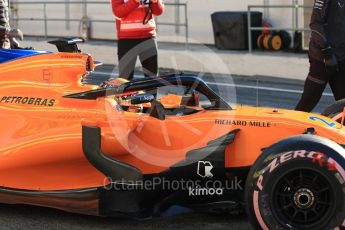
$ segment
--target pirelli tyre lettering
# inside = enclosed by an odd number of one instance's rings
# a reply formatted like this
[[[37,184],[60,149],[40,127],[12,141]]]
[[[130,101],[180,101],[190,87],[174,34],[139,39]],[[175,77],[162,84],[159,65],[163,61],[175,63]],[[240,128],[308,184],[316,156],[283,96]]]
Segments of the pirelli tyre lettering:
[[[343,229],[345,226],[345,172],[343,162],[343,151],[339,154],[327,149],[327,144],[323,147],[315,143],[315,148],[298,149],[289,151],[264,153],[262,157],[258,159],[248,176],[246,190],[246,198],[247,212],[250,220],[254,228],[263,229],[274,229],[278,230],[289,229]],[[312,142],[305,142],[306,145],[313,146]],[[316,151],[319,147],[322,151]]]

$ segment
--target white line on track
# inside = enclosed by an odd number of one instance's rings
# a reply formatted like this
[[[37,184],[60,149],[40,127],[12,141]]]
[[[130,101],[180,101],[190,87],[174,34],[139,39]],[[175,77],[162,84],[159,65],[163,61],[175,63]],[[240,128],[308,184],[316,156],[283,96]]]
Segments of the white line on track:
[[[95,71],[91,73],[99,75],[112,76],[118,76],[118,73],[116,72],[107,72],[99,71]]]
[[[300,90],[287,89],[272,87],[257,86],[238,84],[220,83],[221,82],[215,83],[217,82],[205,82],[209,85],[221,86],[232,87],[250,89],[261,90],[277,92],[283,92],[290,93],[301,94],[304,92]],[[112,76],[118,76],[118,73],[114,72],[112,73],[108,72],[96,71],[92,73],[99,75]],[[334,95],[330,93],[323,93],[323,96],[328,96],[332,97]]]

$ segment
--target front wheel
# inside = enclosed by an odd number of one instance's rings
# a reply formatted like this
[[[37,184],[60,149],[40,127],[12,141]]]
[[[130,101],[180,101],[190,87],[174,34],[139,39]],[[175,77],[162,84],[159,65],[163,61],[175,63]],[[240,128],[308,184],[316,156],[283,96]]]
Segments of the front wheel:
[[[338,122],[339,123],[343,122],[342,121],[343,112],[345,107],[345,99],[338,101],[325,109],[321,114],[322,115],[330,118]]]
[[[343,229],[345,226],[345,178],[343,166],[334,159],[339,159],[339,153],[336,158],[329,151],[321,152],[328,148],[319,149],[316,144],[305,142],[303,146],[308,148],[300,149],[295,145],[290,150],[274,152],[277,148],[272,152],[267,151],[257,160],[248,176],[246,188],[246,197],[247,213],[252,226],[256,229],[273,229],[277,230],[290,229],[297,229],[304,230],[311,229],[315,230],[330,229]]]

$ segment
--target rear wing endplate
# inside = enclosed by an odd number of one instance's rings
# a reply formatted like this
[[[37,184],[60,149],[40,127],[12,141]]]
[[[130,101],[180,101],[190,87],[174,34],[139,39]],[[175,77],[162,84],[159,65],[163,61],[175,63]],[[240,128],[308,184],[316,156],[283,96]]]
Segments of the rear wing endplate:
[[[78,47],[77,44],[80,43],[84,43],[84,39],[80,38],[64,38],[56,40],[47,42],[56,46],[59,52],[79,53],[81,52]]]

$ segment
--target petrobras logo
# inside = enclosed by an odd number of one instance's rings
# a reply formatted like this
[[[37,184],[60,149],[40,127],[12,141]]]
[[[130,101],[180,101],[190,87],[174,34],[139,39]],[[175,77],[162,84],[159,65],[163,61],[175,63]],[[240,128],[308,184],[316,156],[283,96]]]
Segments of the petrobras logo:
[[[211,171],[213,168],[213,166],[210,161],[199,161],[198,164],[197,173],[200,177],[205,178],[213,178],[213,175]]]
[[[11,104],[31,105],[41,106],[50,107],[54,106],[56,104],[56,100],[55,99],[41,98],[32,97],[18,96],[4,96],[0,98],[0,103]]]
[[[214,195],[220,196],[224,194],[224,189],[222,188],[213,188],[197,187],[195,188],[189,187],[188,191],[188,195],[191,196],[216,196]]]

